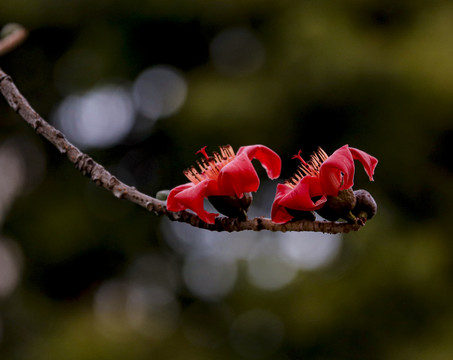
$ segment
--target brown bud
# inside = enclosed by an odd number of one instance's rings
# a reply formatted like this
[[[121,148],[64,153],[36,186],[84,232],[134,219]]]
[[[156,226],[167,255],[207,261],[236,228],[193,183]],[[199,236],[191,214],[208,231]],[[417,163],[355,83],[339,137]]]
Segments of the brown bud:
[[[356,199],[356,205],[352,211],[353,214],[357,217],[359,222],[363,224],[370,219],[376,214],[377,210],[377,205],[374,199],[368,191],[362,189],[354,191]]]

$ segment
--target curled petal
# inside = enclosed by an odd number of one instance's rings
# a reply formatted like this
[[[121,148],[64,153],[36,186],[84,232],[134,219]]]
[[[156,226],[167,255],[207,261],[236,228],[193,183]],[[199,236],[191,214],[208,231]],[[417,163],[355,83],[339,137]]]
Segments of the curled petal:
[[[303,211],[311,211],[320,209],[324,204],[327,201],[326,196],[322,195],[322,191],[318,178],[313,176],[305,176],[294,188],[289,186],[286,184],[278,184],[276,194],[272,207],[271,216],[272,220],[276,223],[282,224],[291,220],[295,217],[289,213],[288,209]],[[320,198],[313,202],[313,198],[316,198]]]
[[[323,206],[326,201],[326,197],[324,196],[319,182],[319,178],[314,176],[305,176],[293,189],[284,196],[283,196],[279,202],[279,204],[287,208],[295,210],[306,211],[310,211],[317,210]],[[312,200],[317,197],[321,197],[315,201]]]
[[[320,171],[320,180],[323,189],[326,195],[333,196],[337,196],[343,183],[343,173],[339,170],[335,168],[331,167],[326,167]]]
[[[375,168],[378,162],[377,158],[374,157],[370,155],[365,152],[355,148],[350,147],[349,149],[351,153],[354,160],[359,160],[362,164],[366,172],[369,177],[370,181],[374,181],[373,177]]]
[[[284,184],[278,184],[275,198],[272,207],[271,213],[271,217],[272,221],[279,224],[283,224],[288,222],[292,220],[294,216],[290,214],[284,206],[280,205],[280,200],[293,190],[288,186]]]
[[[324,192],[328,195],[337,196],[339,191],[351,188],[354,184],[354,173],[355,171],[354,160],[359,160],[362,164],[371,182],[372,181],[375,167],[376,167],[378,160],[374,157],[361,150],[344,145],[344,146],[334,152],[320,167],[320,181]]]
[[[303,211],[311,211],[320,209],[327,200],[326,196],[322,195],[322,190],[318,178],[313,176],[306,176],[293,188],[285,184],[278,184],[275,198],[272,206],[271,217],[273,222],[281,224],[288,222],[295,217],[286,210],[289,209]],[[317,197],[321,197],[315,201],[312,200]]]
[[[281,166],[281,160],[278,154],[269,148],[263,145],[252,145],[240,147],[236,155],[246,154],[249,160],[257,159],[262,165],[266,169],[268,177],[271,179],[275,179],[280,176]]]
[[[320,183],[323,191],[326,195],[337,196],[340,190],[348,189],[353,186],[354,173],[355,169],[353,156],[349,150],[348,144],[335,151],[327,160],[322,163],[319,174]]]
[[[235,159],[222,168],[219,174],[217,181],[218,181],[219,195],[236,196],[241,198],[245,192],[254,192],[258,190],[260,183],[260,181],[255,169],[246,154],[238,154]]]
[[[167,209],[170,211],[175,211],[173,212],[181,211],[187,208],[186,206],[185,206],[180,202],[175,199],[175,196],[181,192],[185,190],[193,187],[195,185],[192,183],[187,183],[178,186],[172,189],[169,194],[167,198]]]
[[[189,183],[178,186],[171,190],[167,200],[167,208],[171,211],[179,211],[189,209],[193,211],[205,222],[209,224],[215,223],[215,218],[218,214],[207,212],[204,208],[204,198],[213,195],[218,195],[218,191],[216,182],[212,180],[206,180],[197,184]]]

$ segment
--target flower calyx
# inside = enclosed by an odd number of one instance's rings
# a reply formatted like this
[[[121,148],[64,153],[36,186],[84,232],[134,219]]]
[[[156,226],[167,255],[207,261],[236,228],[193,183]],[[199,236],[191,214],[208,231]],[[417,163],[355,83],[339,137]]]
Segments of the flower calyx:
[[[352,189],[340,190],[337,196],[327,196],[327,200],[323,207],[318,210],[317,209],[317,213],[327,220],[331,221],[335,221],[341,218],[348,221],[354,223],[356,222],[355,216],[352,215],[351,212],[356,206],[356,197]]]
[[[250,192],[246,192],[240,199],[236,196],[215,195],[207,197],[209,201],[219,213],[232,218],[236,218],[239,220],[247,220],[247,213],[248,209],[252,202],[253,198],[252,194]]]

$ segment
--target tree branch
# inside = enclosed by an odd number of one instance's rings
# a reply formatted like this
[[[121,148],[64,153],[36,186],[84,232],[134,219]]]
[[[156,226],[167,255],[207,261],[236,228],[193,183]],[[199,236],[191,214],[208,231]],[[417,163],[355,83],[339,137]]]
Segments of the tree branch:
[[[223,217],[217,217],[215,224],[208,224],[204,222],[195,214],[188,211],[172,212],[167,210],[165,202],[142,193],[133,187],[124,184],[89,156],[81,151],[66,139],[65,135],[48,123],[32,108],[26,99],[19,91],[9,75],[0,68],[0,90],[7,102],[38,134],[42,136],[52,144],[74,164],[77,169],[90,178],[98,185],[108,190],[116,197],[130,201],[157,215],[166,215],[170,220],[187,223],[196,227],[213,231],[226,231],[230,232],[248,230],[258,231],[262,230],[279,231],[311,231],[329,233],[345,233],[359,230],[362,225],[336,222],[301,220],[278,225],[267,218],[257,218],[239,221],[238,219]],[[0,55],[18,45],[18,37],[13,32],[6,38],[0,41]],[[9,36],[14,37],[8,40]]]

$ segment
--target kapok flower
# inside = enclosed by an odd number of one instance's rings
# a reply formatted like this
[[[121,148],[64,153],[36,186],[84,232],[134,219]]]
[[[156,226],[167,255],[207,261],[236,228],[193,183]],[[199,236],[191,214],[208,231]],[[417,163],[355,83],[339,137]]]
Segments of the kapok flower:
[[[204,208],[204,199],[232,201],[245,211],[251,201],[245,201],[244,195],[259,190],[260,180],[251,161],[256,158],[266,170],[269,178],[274,179],[279,177],[281,169],[281,160],[279,156],[266,146],[261,145],[243,146],[235,153],[230,145],[220,147],[220,153],[214,152],[212,156],[208,156],[206,152],[206,146],[197,152],[205,157],[197,163],[199,170],[192,166],[183,173],[191,182],[176,187],[170,191],[167,201],[167,208],[171,211],[178,211],[190,209],[199,215],[202,220],[212,225],[219,214],[207,212]],[[216,201],[212,201],[216,207]]]
[[[272,209],[272,220],[277,223],[285,223],[295,218],[293,210],[298,211],[315,211],[321,209],[325,204],[329,198],[338,196],[340,191],[352,189],[355,169],[354,160],[359,160],[362,164],[370,180],[373,181],[374,170],[377,164],[378,160],[374,157],[358,149],[344,145],[329,156],[320,148],[311,156],[309,161],[305,161],[301,156],[301,151],[292,158],[298,158],[301,162],[294,176],[284,183],[277,186],[277,190]]]

